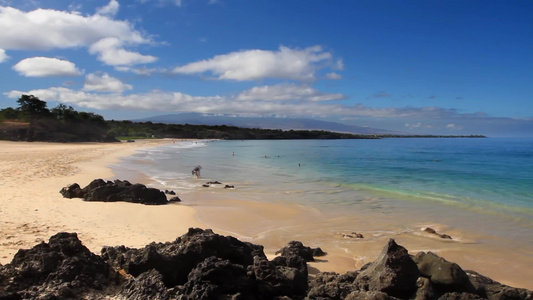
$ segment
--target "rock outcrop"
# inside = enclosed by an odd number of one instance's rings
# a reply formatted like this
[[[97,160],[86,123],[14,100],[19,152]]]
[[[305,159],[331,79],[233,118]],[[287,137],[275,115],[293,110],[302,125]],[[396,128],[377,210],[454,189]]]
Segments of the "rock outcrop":
[[[59,233],[51,237],[48,243],[41,243],[28,250],[19,250],[10,264],[0,266],[0,300],[15,299],[153,299],[157,300],[184,299],[357,299],[411,299],[420,300],[443,299],[512,299],[523,300],[532,299],[532,291],[505,286],[475,272],[462,270],[459,266],[431,253],[419,253],[413,259],[403,247],[390,240],[376,260],[360,269],[342,275],[331,272],[319,273],[309,280],[306,262],[309,258],[307,248],[299,242],[290,242],[281,255],[269,261],[265,255],[262,246],[240,241],[232,237],[219,235],[210,230],[192,229],[172,242],[150,244],[141,249],[129,248],[123,246],[103,248],[100,256],[92,253],[82,244],[75,233]]]
[[[125,180],[105,181],[101,179],[95,179],[88,185],[82,189],[77,183],[71,184],[61,189],[60,192],[65,198],[82,198],[86,201],[92,201],[113,202],[120,201],[145,204],[150,205],[157,205],[166,204],[169,202],[164,192],[154,188],[149,188],[142,184],[132,184],[128,181]]]

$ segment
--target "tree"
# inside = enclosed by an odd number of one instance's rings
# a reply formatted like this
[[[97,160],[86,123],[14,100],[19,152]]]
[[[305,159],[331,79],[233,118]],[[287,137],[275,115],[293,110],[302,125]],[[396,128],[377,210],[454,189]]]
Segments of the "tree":
[[[63,104],[59,104],[59,105],[51,110],[52,115],[58,120],[63,121],[71,121],[77,118],[78,114],[78,112],[71,106],[67,106]]]
[[[22,95],[17,101],[19,104],[19,111],[25,114],[29,114],[30,120],[36,117],[41,117],[49,115],[50,113],[46,106],[46,102],[41,100],[33,95]]]

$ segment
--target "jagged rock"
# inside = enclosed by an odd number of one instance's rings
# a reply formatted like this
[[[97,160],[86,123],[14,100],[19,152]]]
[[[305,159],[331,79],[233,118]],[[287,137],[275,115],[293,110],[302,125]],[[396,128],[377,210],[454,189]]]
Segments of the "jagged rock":
[[[357,271],[351,271],[342,275],[332,272],[326,272],[318,273],[314,278],[309,281],[309,288],[307,296],[307,299],[345,299],[347,295],[356,290],[356,286],[352,284],[358,273]]]
[[[394,300],[398,299],[398,298],[391,296],[383,292],[371,291],[354,291],[346,296],[344,299],[347,300]]]
[[[176,196],[177,197],[172,197],[172,198],[167,201],[169,202],[181,202],[181,199],[180,198]]]
[[[288,257],[295,255],[303,258],[307,261],[315,261],[313,256],[320,256],[327,255],[319,248],[315,248],[315,249],[305,246],[299,241],[290,241],[286,246],[276,252],[275,254],[280,254],[281,256]]]
[[[222,236],[214,233],[210,230],[195,229],[191,228],[186,234],[180,237],[173,242],[161,243],[152,243],[141,249],[131,249],[123,246],[115,247],[103,247],[102,256],[109,264],[118,269],[123,269],[128,273],[135,276],[152,269],[156,270],[162,275],[164,284],[169,287],[186,284],[188,273],[205,259],[212,256],[223,259],[227,259],[233,263],[245,266],[252,265],[254,255],[264,256],[263,247],[249,243],[239,241],[235,238]]]
[[[147,299],[156,300],[164,300],[169,299],[169,292],[162,280],[161,274],[157,270],[152,269],[139,275],[137,278],[130,279],[122,288],[120,292],[120,295],[129,300],[143,300]]]
[[[530,290],[519,288],[510,287],[506,285],[501,284],[493,280],[474,271],[468,270],[464,272],[466,272],[471,282],[477,291],[477,293],[484,298],[491,300],[512,299],[519,299],[521,300],[526,299],[530,300],[533,299],[533,292]]]
[[[63,196],[65,198],[82,198],[83,196],[83,192],[79,184],[75,183],[74,184],[70,184],[60,190],[60,192]]]
[[[408,298],[414,294],[417,288],[416,284],[419,274],[417,266],[404,247],[400,246],[391,238],[382,251],[377,260],[370,264],[359,274],[354,282],[360,290],[367,291],[376,291],[383,292],[391,296],[404,299]]]
[[[75,298],[88,293],[92,290],[101,290],[112,282],[113,273],[101,257],[92,253],[83,245],[75,233],[67,233],[63,232],[50,237],[48,244],[43,242],[27,250],[19,250],[14,257],[10,264],[0,267],[0,299],[18,299],[60,299]]]
[[[86,201],[96,201],[111,202],[122,201],[135,203],[159,205],[168,203],[165,194],[160,190],[153,188],[149,188],[141,184],[132,184],[127,181],[116,180],[113,182],[100,179],[95,179],[88,185],[82,189],[79,189],[79,184],[72,184],[63,188],[60,192],[63,196],[68,198],[77,197],[82,198]]]
[[[435,287],[436,290],[444,292],[452,291],[457,292],[475,292],[475,288],[470,281],[468,276],[465,271],[460,268],[457,264],[448,261],[431,252],[426,253],[420,252],[413,258],[420,272],[421,276],[428,278]]]
[[[242,265],[233,263],[228,260],[224,260],[213,256],[206,259],[195,267],[189,274],[188,279],[179,295],[183,295],[188,299],[208,300],[209,299],[254,299],[255,292],[255,282],[252,276],[248,276],[246,268]]]
[[[255,256],[253,265],[251,269],[256,278],[258,293],[268,300],[276,296],[295,296],[302,297],[306,294],[308,286],[307,278],[308,276],[307,270],[304,272],[298,269],[285,266],[276,265],[265,258],[267,257]]]
[[[503,285],[473,271],[464,271],[471,286],[465,289],[464,275],[451,275],[451,281],[438,274],[442,270],[451,274],[460,274],[452,264],[433,254],[419,255],[418,267],[405,250],[391,239],[376,261],[366,265],[360,271],[351,271],[341,275],[334,273],[318,273],[308,282],[307,264],[304,258],[295,251],[268,261],[261,246],[242,242],[232,237],[220,236],[208,230],[190,228],[188,233],[169,243],[153,243],[141,249],[131,249],[123,246],[103,248],[101,257],[91,253],[79,240],[75,233],[59,233],[51,237],[48,243],[41,243],[28,250],[20,250],[9,264],[0,265],[0,300],[15,299],[150,299],[163,300],[178,299],[182,300],[197,299],[275,299],[279,300],[314,299],[381,299],[385,300],[404,299],[423,300],[450,299],[529,300],[533,299],[532,291]],[[419,266],[423,271],[419,278]],[[437,272],[433,268],[442,268]]]

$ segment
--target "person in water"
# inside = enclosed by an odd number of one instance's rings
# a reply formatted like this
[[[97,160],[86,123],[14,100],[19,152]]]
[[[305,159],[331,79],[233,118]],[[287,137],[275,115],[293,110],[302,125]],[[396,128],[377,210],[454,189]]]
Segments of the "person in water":
[[[192,171],[192,175],[196,177],[194,178],[199,178],[200,176],[200,174],[201,166],[199,166],[195,167]]]

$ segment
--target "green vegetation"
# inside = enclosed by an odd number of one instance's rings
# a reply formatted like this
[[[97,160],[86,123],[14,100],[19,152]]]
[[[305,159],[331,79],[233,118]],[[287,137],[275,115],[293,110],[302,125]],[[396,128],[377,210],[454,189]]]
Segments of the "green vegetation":
[[[472,136],[398,135],[364,135],[332,132],[320,130],[290,130],[246,128],[222,125],[215,126],[180,124],[169,124],[146,122],[118,121],[106,121],[102,116],[92,113],[76,111],[73,107],[60,104],[49,111],[45,102],[32,95],[22,95],[18,101],[19,107],[15,109],[9,108],[0,110],[0,139],[34,141],[72,142],[91,141],[105,142],[122,140],[157,138],[194,139],[216,139],[239,140],[270,139],[280,140],[285,139],[368,139],[391,138],[432,138],[455,137],[485,137],[480,135]]]
[[[61,104],[51,110],[48,109],[45,101],[43,101],[32,95],[22,95],[17,101],[19,107],[15,109],[10,107],[0,110],[0,139],[32,141],[52,141],[56,142],[117,141],[107,134],[107,124],[103,117],[97,114],[85,112],[78,112],[72,107]]]

